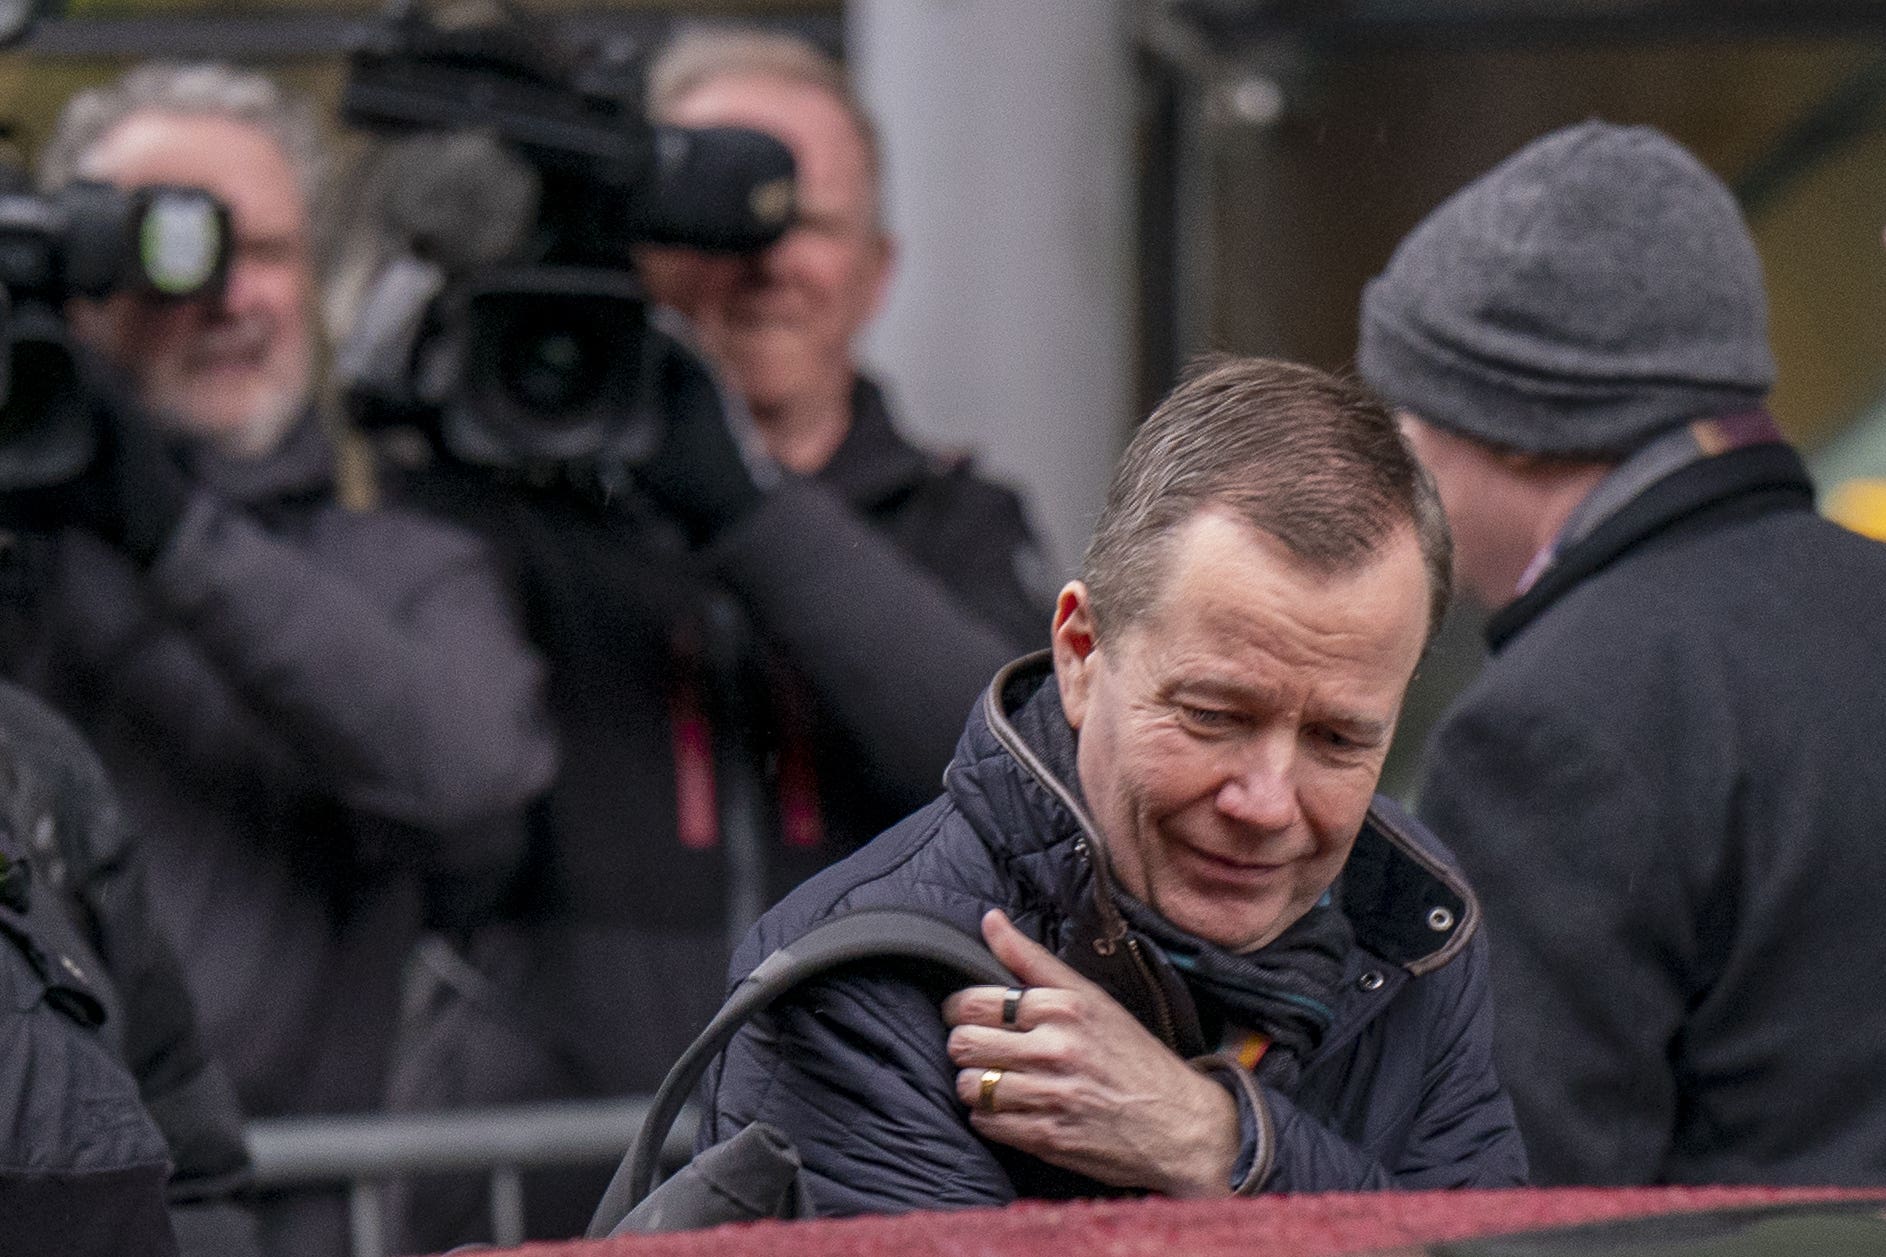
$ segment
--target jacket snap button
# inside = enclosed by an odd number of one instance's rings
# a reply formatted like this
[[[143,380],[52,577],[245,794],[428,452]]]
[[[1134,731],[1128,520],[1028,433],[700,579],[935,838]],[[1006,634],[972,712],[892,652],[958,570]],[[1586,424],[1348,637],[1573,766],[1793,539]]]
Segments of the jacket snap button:
[[[42,853],[50,853],[55,845],[55,836],[52,818],[48,815],[42,815],[36,823],[33,836],[33,846]]]
[[[1363,974],[1358,980],[1357,984],[1362,991],[1372,992],[1381,988],[1385,983],[1385,976],[1380,971],[1370,971]]]
[[[1445,932],[1451,929],[1455,923],[1455,918],[1453,913],[1445,907],[1437,906],[1430,910],[1427,917],[1427,923],[1430,929],[1437,932]]]

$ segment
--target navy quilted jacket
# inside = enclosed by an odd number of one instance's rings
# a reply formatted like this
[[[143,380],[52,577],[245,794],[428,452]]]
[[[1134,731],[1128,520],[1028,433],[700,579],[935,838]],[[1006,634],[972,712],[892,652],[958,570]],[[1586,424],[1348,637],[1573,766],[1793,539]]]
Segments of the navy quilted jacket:
[[[1493,1072],[1485,947],[1476,900],[1435,840],[1395,806],[1378,799],[1337,889],[1358,936],[1338,998],[1336,1022],[1290,1096],[1263,1089],[1275,1151],[1265,1190],[1295,1191],[1506,1186],[1523,1182],[1526,1163],[1508,1101]],[[882,970],[846,972],[804,988],[741,1032],[704,1083],[703,1148],[760,1119],[785,1130],[804,1157],[811,1196],[823,1215],[997,1205],[1022,1197],[1091,1196],[1113,1190],[977,1137],[957,1099],[938,1002],[947,987]],[[974,935],[985,910],[999,906],[1028,934],[1064,954],[1089,919],[1081,900],[1094,894],[1093,840],[1073,789],[1074,737],[1060,709],[1046,654],[1019,661],[1001,674],[968,724],[939,799],[807,883],[761,920],[734,958],[735,982],[772,951],[830,918],[868,907],[902,907],[947,919]],[[1128,1008],[1145,1003],[1144,992],[1114,990]]]

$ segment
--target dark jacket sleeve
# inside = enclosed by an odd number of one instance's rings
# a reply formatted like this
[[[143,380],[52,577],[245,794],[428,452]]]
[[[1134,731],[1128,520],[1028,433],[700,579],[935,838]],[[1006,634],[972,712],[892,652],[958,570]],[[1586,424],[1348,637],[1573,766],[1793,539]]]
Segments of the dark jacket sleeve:
[[[962,458],[941,471],[888,522],[896,543],[945,584],[966,610],[1002,634],[1018,656],[1048,646],[1050,625],[1059,581],[1035,533],[1021,498],[1012,490],[977,476],[970,461]]]
[[[729,1138],[754,1121],[765,1121],[788,1133],[803,1160],[805,1181],[820,1216],[997,1206],[1015,1200],[1016,1191],[992,1150],[972,1132],[953,1089],[954,1071],[945,1054],[947,1032],[934,1001],[909,983],[849,976],[812,984],[755,1021],[734,1040],[706,1082],[706,1114],[696,1142],[701,1149]]]
[[[1679,749],[1713,735],[1702,721],[1664,747],[1617,714],[1661,710],[1660,723],[1681,718],[1682,689],[1656,681],[1663,668],[1642,658],[1600,668],[1609,697],[1563,673],[1523,674],[1526,664],[1500,658],[1493,667],[1521,669],[1515,683],[1485,675],[1434,737],[1418,811],[1461,859],[1488,915],[1494,985],[1499,1000],[1498,1057],[1540,1183],[1653,1182],[1671,1147],[1678,1103],[1672,1065],[1688,1003],[1684,973],[1696,963],[1690,924],[1702,879],[1681,868],[1686,830],[1727,825],[1702,802],[1722,791],[1683,780],[1710,760]],[[1655,652],[1639,634],[1628,640],[1632,651]]]
[[[547,784],[554,767],[554,747],[541,697],[540,667],[524,641],[494,568],[476,542],[441,526],[396,516],[382,521],[379,555],[359,546],[352,558],[373,570],[341,571],[313,546],[275,535],[241,511],[198,493],[151,575],[157,594],[245,702],[328,782],[339,799],[362,812],[429,829],[452,829],[522,805]],[[187,694],[171,698],[187,710]]]
[[[764,632],[787,651],[858,746],[869,752],[886,795],[914,808],[935,796],[964,719],[997,670],[1038,643],[1022,640],[982,615],[938,577],[817,483],[789,477],[755,511],[716,542],[711,558],[716,569],[743,600]],[[1011,544],[998,536],[979,543],[979,548],[998,552]],[[1005,618],[1018,625],[1026,616],[1018,610]],[[1046,638],[1046,612],[1039,633]]]
[[[165,1183],[169,1168],[164,1140],[140,1104],[135,1083],[95,1029],[95,1015],[83,1011],[86,995],[68,987],[29,915],[0,904],[0,1129],[7,1132],[6,1156],[0,1163],[0,1218],[5,1220],[6,1250],[26,1257],[87,1257],[130,1252],[174,1255],[177,1251],[165,1205]]]
[[[1495,1073],[1492,1051],[1493,1021],[1488,989],[1486,936],[1482,932],[1443,970],[1413,982],[1427,985],[1418,994],[1403,988],[1410,1005],[1391,1015],[1385,1033],[1399,1040],[1397,1052],[1419,1037],[1426,1045],[1418,1082],[1407,1099],[1385,1094],[1376,1102],[1386,1106],[1413,1101],[1414,1111],[1403,1132],[1398,1122],[1392,1147],[1364,1147],[1345,1139],[1293,1102],[1269,1088],[1262,1090],[1277,1141],[1274,1170],[1264,1189],[1275,1192],[1348,1191],[1393,1188],[1420,1190],[1519,1186],[1527,1180],[1527,1162],[1510,1103]]]

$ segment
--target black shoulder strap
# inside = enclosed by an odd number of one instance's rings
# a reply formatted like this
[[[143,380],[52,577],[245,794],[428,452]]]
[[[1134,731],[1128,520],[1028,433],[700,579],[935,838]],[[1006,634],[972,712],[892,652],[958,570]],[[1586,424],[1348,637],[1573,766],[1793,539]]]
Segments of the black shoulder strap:
[[[673,1066],[659,1089],[628,1158],[621,1164],[592,1219],[587,1238],[604,1238],[653,1189],[659,1151],[680,1111],[711,1063],[749,1020],[800,985],[843,965],[874,959],[913,961],[935,966],[976,985],[1017,986],[1017,980],[982,943],[954,925],[920,913],[898,909],[872,909],[853,913],[821,925],[771,954],[736,987],[715,1017]]]

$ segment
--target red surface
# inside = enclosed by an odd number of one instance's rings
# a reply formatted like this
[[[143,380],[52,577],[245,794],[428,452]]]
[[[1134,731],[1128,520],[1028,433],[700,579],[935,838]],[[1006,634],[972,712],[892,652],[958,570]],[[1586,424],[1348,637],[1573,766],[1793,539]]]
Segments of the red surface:
[[[1877,1198],[1886,1204],[1886,1192],[1764,1188],[1671,1188],[1667,1189],[1578,1189],[1411,1193],[1332,1194],[1200,1203],[1156,1199],[1126,1202],[1024,1203],[1005,1209],[814,1222],[753,1224],[692,1233],[579,1243],[530,1245],[515,1252],[536,1257],[755,1257],[761,1253],[786,1257],[1103,1257],[1231,1257],[1260,1252],[1265,1257],[1327,1257],[1483,1235],[1664,1212],[1828,1199]]]

